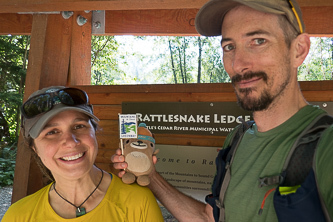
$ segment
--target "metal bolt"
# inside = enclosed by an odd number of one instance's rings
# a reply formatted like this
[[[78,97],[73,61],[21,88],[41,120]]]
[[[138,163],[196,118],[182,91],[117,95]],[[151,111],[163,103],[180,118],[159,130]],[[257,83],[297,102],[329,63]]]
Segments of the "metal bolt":
[[[327,103],[323,103],[322,107],[323,106],[325,108],[329,105]]]
[[[77,18],[77,23],[79,26],[83,26],[86,22],[87,23],[88,20],[82,16],[80,14]]]
[[[73,11],[62,11],[61,13],[63,18],[65,19],[69,19],[74,13]]]
[[[210,103],[210,106],[214,106],[214,104],[212,103]]]
[[[101,27],[101,23],[98,21],[93,24],[96,29],[102,28]]]

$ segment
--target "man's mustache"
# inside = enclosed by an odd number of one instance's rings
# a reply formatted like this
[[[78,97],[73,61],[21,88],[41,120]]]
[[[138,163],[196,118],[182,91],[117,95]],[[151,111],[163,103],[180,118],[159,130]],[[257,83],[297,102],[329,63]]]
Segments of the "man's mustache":
[[[248,72],[242,75],[238,74],[234,75],[231,80],[232,84],[235,84],[244,80],[248,80],[254,78],[254,77],[258,77],[262,78],[265,82],[267,82],[267,78],[268,78],[266,73],[262,71],[258,71],[260,72]]]

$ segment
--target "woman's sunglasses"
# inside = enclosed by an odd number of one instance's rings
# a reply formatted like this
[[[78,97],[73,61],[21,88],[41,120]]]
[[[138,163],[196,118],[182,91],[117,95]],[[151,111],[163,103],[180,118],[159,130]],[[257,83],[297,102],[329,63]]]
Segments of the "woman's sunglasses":
[[[21,112],[24,117],[28,119],[32,118],[40,114],[50,111],[54,105],[61,103],[70,106],[84,105],[88,105],[88,98],[87,94],[83,91],[79,89],[75,88],[64,88],[53,92],[40,94],[33,97],[29,99],[22,105]]]

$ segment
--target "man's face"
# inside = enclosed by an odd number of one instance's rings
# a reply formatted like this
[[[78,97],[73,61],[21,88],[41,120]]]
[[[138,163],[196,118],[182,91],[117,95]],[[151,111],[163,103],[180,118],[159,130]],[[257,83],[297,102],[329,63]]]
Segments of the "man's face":
[[[223,58],[224,66],[232,81],[239,103],[244,110],[257,111],[265,110],[278,101],[275,99],[285,97],[285,92],[288,87],[291,78],[290,51],[285,42],[283,31],[278,22],[278,16],[257,11],[245,6],[240,6],[228,12],[225,17],[222,26],[222,39],[221,43],[223,51]]]

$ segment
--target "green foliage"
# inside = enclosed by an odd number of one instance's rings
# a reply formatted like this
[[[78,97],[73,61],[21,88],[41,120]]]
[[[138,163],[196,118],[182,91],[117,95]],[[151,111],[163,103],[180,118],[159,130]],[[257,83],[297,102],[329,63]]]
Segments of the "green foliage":
[[[16,151],[16,147],[15,145],[18,139],[20,124],[20,107],[22,103],[25,79],[29,45],[30,40],[30,36],[0,36],[0,140],[0,186],[12,185],[13,181],[15,164]]]
[[[11,185],[13,184],[14,174],[15,168],[16,148],[17,147],[13,146],[11,147],[7,147],[1,148],[0,146],[0,187]]]
[[[204,55],[202,58],[202,62],[204,71],[202,76],[201,79],[201,83],[224,83],[229,82],[231,81],[227,73],[224,68],[222,59],[223,55],[222,54],[222,50],[220,46],[220,38],[205,37],[203,40],[203,49]]]
[[[117,58],[118,49],[119,45],[117,41],[115,40],[114,36],[92,36],[92,44],[91,63],[92,71],[91,69],[92,76],[92,80],[91,85],[112,85],[116,83],[120,79],[124,78],[125,74],[118,66],[119,60],[122,57]]]
[[[105,69],[105,65],[100,65],[96,71],[93,67],[93,79],[92,81],[95,85],[99,76],[109,79],[108,83],[113,84],[161,84],[196,83],[225,82],[230,81],[222,65],[222,52],[219,46],[220,38],[206,37],[190,37],[156,36],[142,36],[138,37],[132,36],[114,36],[117,44],[117,48],[104,52],[109,56],[116,58],[115,66],[110,69]],[[99,36],[99,41],[106,41],[106,36]],[[198,61],[201,61],[202,65],[198,67]],[[102,53],[96,55],[103,57]],[[102,58],[100,62],[105,63]],[[106,83],[105,80],[101,85]]]
[[[311,38],[311,48],[308,56],[304,63],[299,67],[298,79],[304,81],[332,80],[333,80],[333,38]]]
[[[219,83],[230,82],[230,79],[223,66],[222,60],[223,56],[220,44],[221,37],[189,37],[157,36],[142,36],[138,37],[132,36],[115,36],[118,48],[112,51],[106,52],[105,56],[110,54],[117,60],[115,68],[107,70],[102,69],[94,70],[94,72],[100,72],[102,76],[106,79],[103,84],[107,83],[114,84],[168,84],[191,83]],[[300,66],[298,78],[302,81],[330,80],[333,79],[333,54],[332,50],[333,46],[333,38],[313,38],[311,40],[311,47],[310,52],[304,64]],[[107,38],[101,35],[100,39]],[[104,66],[100,65],[101,69]]]
[[[26,36],[0,36],[0,136],[1,140],[0,147],[15,143],[17,140],[19,132],[20,116],[20,112],[19,108],[22,103],[23,93],[26,71],[29,42],[30,37]]]

